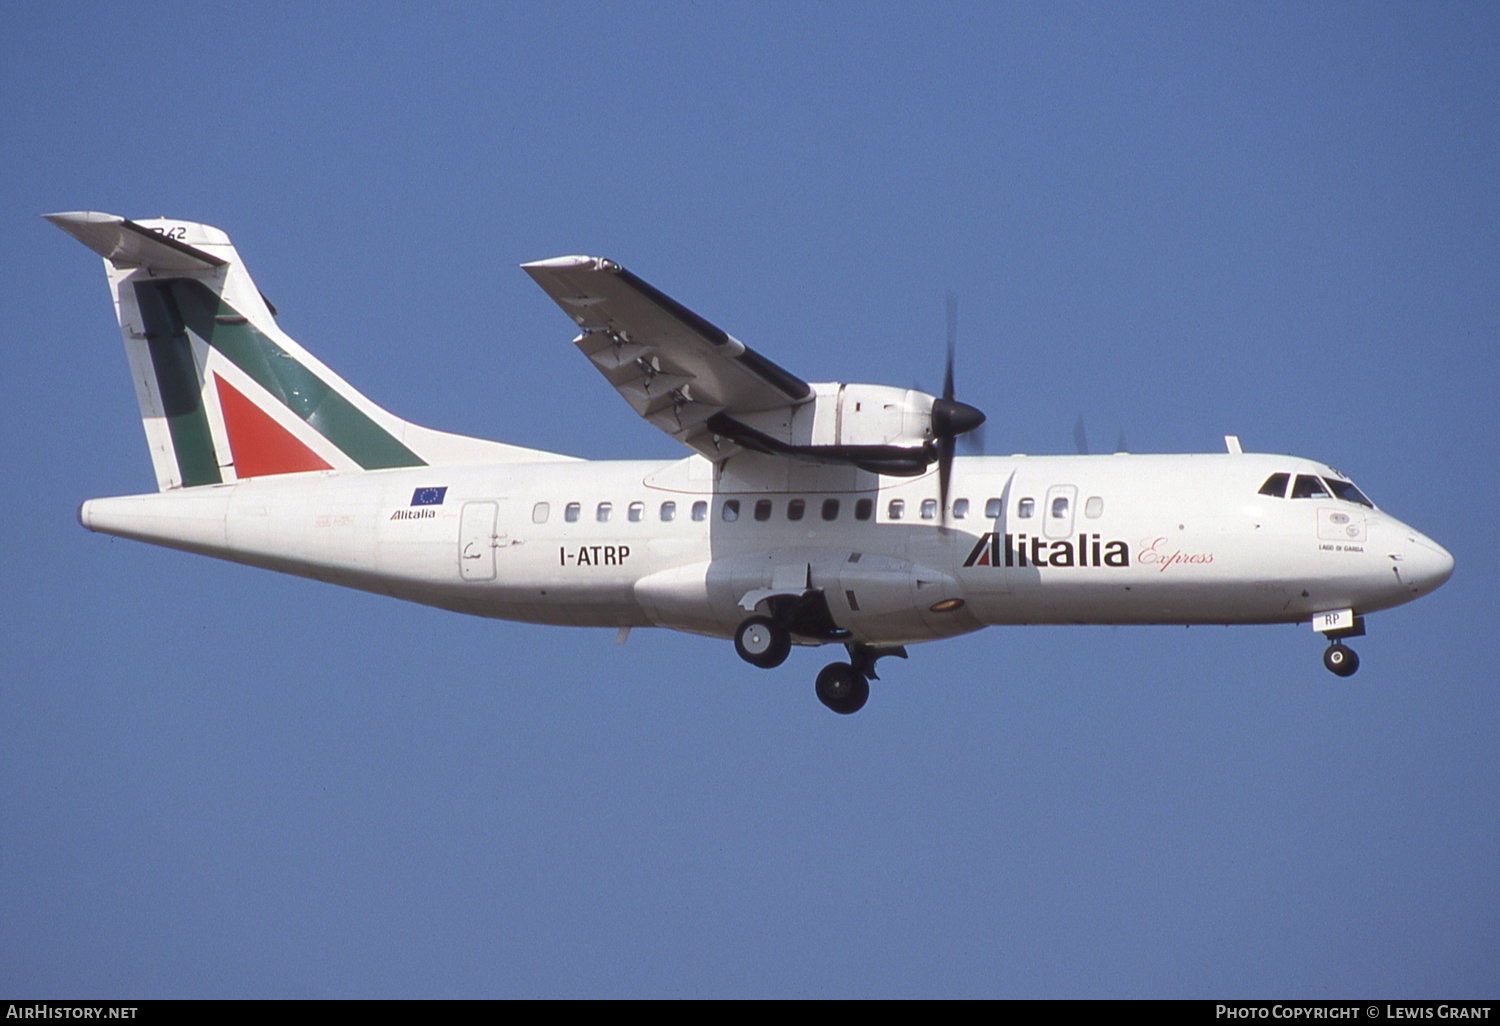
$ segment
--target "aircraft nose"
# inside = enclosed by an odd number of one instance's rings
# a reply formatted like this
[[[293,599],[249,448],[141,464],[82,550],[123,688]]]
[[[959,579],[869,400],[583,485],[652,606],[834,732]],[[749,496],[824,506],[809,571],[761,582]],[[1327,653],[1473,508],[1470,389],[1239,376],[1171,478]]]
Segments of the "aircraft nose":
[[[1449,579],[1454,569],[1454,560],[1451,554],[1439,544],[1416,532],[1412,532],[1401,567],[1401,576],[1414,591],[1426,592],[1434,590]]]

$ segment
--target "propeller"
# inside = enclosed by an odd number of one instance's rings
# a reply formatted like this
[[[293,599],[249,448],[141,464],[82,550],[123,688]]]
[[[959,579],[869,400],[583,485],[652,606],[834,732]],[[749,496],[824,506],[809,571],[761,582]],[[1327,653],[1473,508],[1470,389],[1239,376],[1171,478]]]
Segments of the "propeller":
[[[1080,413],[1074,425],[1073,436],[1076,451],[1081,455],[1090,455],[1090,450],[1088,444],[1083,415]],[[1124,430],[1120,429],[1114,452],[1123,453],[1127,451],[1127,446]]]
[[[946,295],[947,329],[946,363],[942,397],[934,401],[931,411],[931,426],[934,448],[939,466],[940,516],[945,527],[948,514],[948,497],[957,438],[979,428],[985,421],[985,414],[973,406],[955,400],[954,375],[957,329],[957,295],[950,290]]]

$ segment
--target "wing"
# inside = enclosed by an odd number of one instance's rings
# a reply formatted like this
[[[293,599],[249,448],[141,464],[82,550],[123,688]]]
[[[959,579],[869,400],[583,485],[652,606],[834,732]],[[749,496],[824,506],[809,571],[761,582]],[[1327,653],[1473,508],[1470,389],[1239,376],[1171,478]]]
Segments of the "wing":
[[[524,264],[523,269],[583,329],[575,343],[640,416],[710,459],[721,460],[740,450],[741,445],[724,434],[721,426],[757,414],[797,407],[815,398],[812,387],[612,261],[586,256],[570,256]]]

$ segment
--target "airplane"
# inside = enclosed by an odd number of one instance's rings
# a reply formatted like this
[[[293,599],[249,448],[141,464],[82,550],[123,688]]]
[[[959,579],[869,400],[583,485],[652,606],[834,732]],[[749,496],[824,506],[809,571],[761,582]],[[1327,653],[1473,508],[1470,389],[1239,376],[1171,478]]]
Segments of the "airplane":
[[[636,627],[661,627],[733,641],[738,656],[757,667],[776,668],[795,646],[842,645],[849,655],[817,673],[816,697],[840,715],[863,708],[880,658],[907,658],[907,646],[1005,624],[1308,624],[1325,638],[1324,666],[1342,677],[1356,672],[1359,657],[1344,642],[1365,633],[1365,615],[1422,597],[1448,580],[1455,562],[1442,546],[1376,507],[1347,476],[1311,458],[1245,453],[1232,435],[1224,453],[1166,455],[956,456],[956,441],[984,423],[984,413],[954,397],[952,319],[943,394],[871,384],[807,383],[609,259],[571,255],[521,265],[577,326],[576,347],[639,415],[692,451],[671,461],[594,461],[419,427],[378,407],[285,334],[223,230],[187,221],[76,212],[43,216],[103,257],[157,480],[158,492],[84,501],[77,516],[87,529],[485,617],[535,623],[616,628],[619,643]]]

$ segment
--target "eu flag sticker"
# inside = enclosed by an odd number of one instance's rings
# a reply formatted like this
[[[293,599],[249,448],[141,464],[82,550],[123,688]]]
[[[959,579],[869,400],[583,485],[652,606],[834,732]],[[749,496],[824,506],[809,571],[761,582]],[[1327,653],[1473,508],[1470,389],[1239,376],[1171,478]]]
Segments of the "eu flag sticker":
[[[443,504],[447,487],[438,487],[419,488],[414,491],[410,506],[430,506]]]

